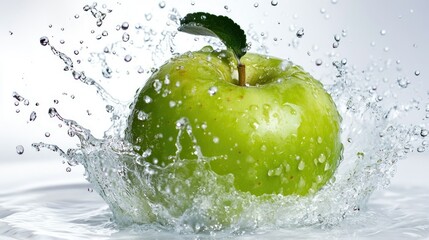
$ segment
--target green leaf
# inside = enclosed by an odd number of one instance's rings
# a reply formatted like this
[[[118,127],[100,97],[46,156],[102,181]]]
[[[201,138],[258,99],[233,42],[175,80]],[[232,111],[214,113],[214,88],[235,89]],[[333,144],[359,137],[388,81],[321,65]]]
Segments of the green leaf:
[[[237,59],[238,60],[246,54],[247,48],[246,37],[245,32],[241,29],[239,25],[229,18],[225,16],[219,16],[203,12],[197,12],[188,14],[179,21],[181,25],[177,30],[184,32],[197,35],[217,37],[225,44],[227,48],[232,49]]]

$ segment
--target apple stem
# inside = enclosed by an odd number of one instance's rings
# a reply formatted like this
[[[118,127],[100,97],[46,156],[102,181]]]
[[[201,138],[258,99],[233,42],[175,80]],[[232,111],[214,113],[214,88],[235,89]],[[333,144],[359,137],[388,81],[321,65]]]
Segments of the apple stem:
[[[246,84],[246,80],[245,65],[240,63],[238,65],[238,74],[239,82],[239,86],[245,86]]]

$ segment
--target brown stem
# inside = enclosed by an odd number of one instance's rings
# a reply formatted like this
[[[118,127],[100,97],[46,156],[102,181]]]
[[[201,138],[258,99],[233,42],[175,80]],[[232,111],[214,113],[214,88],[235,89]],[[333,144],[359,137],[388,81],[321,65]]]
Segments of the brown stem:
[[[245,65],[240,63],[238,65],[238,74],[239,82],[239,86],[245,86],[246,84],[246,80]]]

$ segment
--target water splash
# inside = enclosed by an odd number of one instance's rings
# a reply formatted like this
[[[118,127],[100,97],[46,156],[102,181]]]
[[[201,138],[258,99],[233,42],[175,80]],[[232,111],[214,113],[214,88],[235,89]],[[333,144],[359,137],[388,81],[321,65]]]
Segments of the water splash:
[[[232,176],[219,176],[205,168],[205,162],[210,161],[196,148],[198,159],[182,161],[163,167],[150,164],[144,160],[152,153],[145,151],[141,156],[135,152],[135,147],[124,140],[123,133],[126,126],[129,112],[128,102],[121,102],[109,94],[102,86],[99,80],[86,76],[85,72],[77,70],[71,58],[51,45],[47,37],[42,37],[39,42],[43,46],[49,46],[52,53],[64,63],[64,70],[70,72],[73,78],[90,87],[94,88],[96,93],[106,104],[106,110],[111,116],[112,124],[101,139],[94,137],[90,131],[73,120],[63,118],[54,107],[48,108],[48,115],[68,127],[68,136],[79,138],[80,146],[74,149],[62,150],[59,146],[40,142],[32,145],[36,150],[46,149],[56,152],[67,161],[69,166],[83,165],[86,170],[86,177],[109,205],[117,222],[123,225],[137,224],[146,224],[157,229],[168,229],[183,233],[220,231],[237,234],[257,229],[286,227],[318,226],[323,228],[339,224],[343,219],[354,215],[364,209],[369,198],[376,189],[386,187],[394,174],[396,162],[404,158],[412,151],[424,152],[428,144],[426,139],[428,131],[425,125],[417,126],[398,123],[400,116],[407,113],[403,105],[390,105],[385,102],[394,96],[389,95],[379,98],[376,85],[369,91],[364,75],[355,70],[348,68],[346,59],[333,61],[336,78],[334,83],[326,86],[336,103],[343,118],[342,137],[345,148],[343,160],[334,177],[325,188],[313,195],[305,197],[291,196],[279,196],[259,197],[236,191],[233,186]],[[159,56],[167,53],[174,54],[174,31],[161,32],[159,41],[153,39],[153,29],[138,25],[135,30],[142,31],[144,45],[140,46],[151,50],[153,66],[159,66]],[[106,63],[105,56],[113,53],[123,45],[117,43],[107,47],[104,52],[93,55],[102,63],[102,74],[107,80],[116,71]],[[183,137],[193,137],[190,125],[185,120],[178,122],[176,143],[179,155],[181,146],[179,141]],[[97,26],[101,26],[106,15],[92,6],[86,5],[83,10],[90,11],[97,20]],[[405,89],[410,83],[405,77],[398,79],[398,85]],[[179,13],[172,11],[169,24],[176,25]],[[250,35],[257,42],[262,39],[266,39],[266,34],[255,33]],[[129,33],[124,33],[119,41],[123,44],[129,44]],[[18,103],[27,101],[21,96],[14,92],[13,97]],[[124,52],[123,57],[124,62],[129,62],[134,58]],[[207,92],[211,96],[216,95],[217,89],[211,87]],[[188,174],[180,174],[183,168],[191,172],[192,177],[187,179]],[[340,36],[335,34],[333,47],[340,42]],[[129,30],[129,24],[125,22],[119,27],[123,30]],[[19,145],[16,149],[19,155],[25,152]],[[264,54],[268,49],[260,47],[256,50]],[[300,38],[304,32],[300,29],[295,35]],[[141,121],[148,117],[142,111]],[[152,19],[152,15],[146,15],[147,22]],[[323,65],[321,58],[315,65]],[[277,1],[272,1],[273,6],[277,5]],[[142,35],[131,34],[136,38]],[[416,70],[415,75],[421,75]],[[65,171],[72,171],[69,167]]]

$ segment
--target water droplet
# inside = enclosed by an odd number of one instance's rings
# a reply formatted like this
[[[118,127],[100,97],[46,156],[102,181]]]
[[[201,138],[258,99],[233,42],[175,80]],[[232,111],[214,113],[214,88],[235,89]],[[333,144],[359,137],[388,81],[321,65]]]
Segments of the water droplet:
[[[71,172],[71,167],[67,167],[66,170],[66,172]]]
[[[319,66],[323,64],[323,63],[322,59],[316,59],[315,62],[316,66]]]
[[[380,35],[384,36],[385,34],[386,36],[387,31],[385,29],[381,29],[383,30],[380,30]]]
[[[140,121],[144,121],[148,119],[149,115],[146,113],[142,111],[139,111],[137,115],[137,117]]]
[[[149,21],[152,19],[152,14],[151,13],[147,13],[146,15],[145,13],[145,18],[148,22]]]
[[[16,145],[16,150],[17,154],[21,155],[22,154],[24,153],[24,147],[22,145],[18,145],[17,147]]]
[[[109,114],[110,113],[114,111],[114,107],[111,105],[106,105],[106,110]]]
[[[123,22],[121,26],[122,30],[127,30],[129,27],[129,23],[127,22]]]
[[[84,11],[88,11],[92,8],[88,5],[85,5],[83,8]]]
[[[108,31],[104,30],[102,33],[102,37],[103,35],[104,37],[108,36]]]
[[[401,77],[400,76],[397,80],[398,84],[401,88],[407,88],[409,84],[409,83],[405,78]]]
[[[45,137],[50,137],[50,133],[49,132],[45,132]]]
[[[217,92],[218,90],[216,86],[213,86],[209,88],[208,92],[210,96],[214,96]]]
[[[59,102],[59,100],[55,99],[53,102],[56,104],[60,103]]]
[[[334,36],[334,40],[337,42],[339,42],[341,39],[340,35],[336,34]]]
[[[130,35],[128,33],[124,33],[122,36],[123,43],[124,42],[128,42],[130,38]]]
[[[147,104],[152,102],[152,98],[146,95],[143,97],[144,102],[147,103]]]
[[[319,155],[321,156],[318,157],[318,162],[323,163],[326,161],[326,157],[323,153]]]
[[[44,36],[40,38],[40,44],[43,46],[47,46],[49,44],[49,40],[48,37]]]
[[[298,165],[298,170],[302,171],[303,169],[304,171],[305,166],[305,162],[304,161],[300,161]]]
[[[259,3],[257,2],[255,2],[253,6],[256,8],[259,7]]]
[[[48,113],[51,118],[52,118],[58,115],[58,113],[56,109],[54,108],[49,108]]]
[[[127,55],[124,57],[124,61],[126,62],[130,62],[132,60],[132,56],[131,55]]]
[[[30,103],[28,99],[25,99],[24,101],[24,105],[27,106],[29,106]]]
[[[278,1],[276,0],[272,0],[271,3],[272,6],[277,6],[278,5]]]
[[[331,167],[329,163],[330,162],[326,162],[324,169],[324,171],[328,171]]]
[[[215,144],[219,143],[219,138],[218,137],[215,137],[214,136],[213,141]]]
[[[176,102],[174,101],[170,101],[169,103],[169,107],[172,108],[176,106]]]
[[[77,14],[75,14],[74,17],[76,19],[78,19],[80,16]]]
[[[37,116],[36,112],[33,111],[30,115],[30,121],[36,121],[34,120],[38,117]]]
[[[423,138],[424,137],[428,136],[429,131],[425,129],[422,129],[420,134]]]
[[[334,42],[332,46],[334,48],[338,48],[339,46],[339,42]]]
[[[228,10],[229,9],[227,5],[225,5],[224,8],[226,10]]]
[[[298,38],[302,38],[304,35],[304,28],[300,28],[296,33],[296,35]]]
[[[414,73],[415,76],[419,76],[420,75],[420,71],[416,70]]]
[[[153,84],[154,90],[158,93],[159,93],[162,87],[162,82],[160,80],[156,79],[157,80],[154,80]]]
[[[159,3],[159,7],[162,9],[165,8],[166,5],[164,1],[162,1]]]

